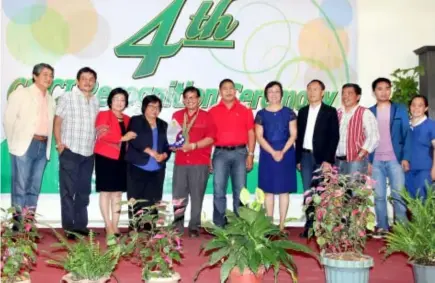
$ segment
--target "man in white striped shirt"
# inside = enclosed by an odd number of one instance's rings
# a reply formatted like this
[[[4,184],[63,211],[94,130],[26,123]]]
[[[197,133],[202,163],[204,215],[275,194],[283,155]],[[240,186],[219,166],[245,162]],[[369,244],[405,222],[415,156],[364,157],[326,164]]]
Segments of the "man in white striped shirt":
[[[367,174],[368,164],[368,155],[375,150],[379,143],[379,131],[377,121],[373,113],[366,108],[359,105],[362,91],[360,85],[349,83],[342,86],[342,108],[338,110],[338,114],[340,126],[340,138],[336,156],[340,174],[353,174],[357,172],[363,174]]]

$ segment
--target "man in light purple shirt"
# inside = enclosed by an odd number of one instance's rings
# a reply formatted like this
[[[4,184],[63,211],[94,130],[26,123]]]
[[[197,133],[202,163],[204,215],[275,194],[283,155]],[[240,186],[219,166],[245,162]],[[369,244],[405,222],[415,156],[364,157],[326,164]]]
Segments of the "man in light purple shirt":
[[[406,207],[398,192],[405,187],[405,181],[404,172],[409,170],[409,161],[411,153],[409,132],[410,130],[408,114],[405,106],[390,101],[391,95],[391,82],[385,78],[378,78],[372,83],[372,88],[378,103],[370,108],[377,119],[380,135],[380,139],[379,144],[374,153],[369,156],[370,163],[369,169],[375,182],[375,207],[377,222],[377,228],[372,236],[375,238],[383,238],[389,229],[386,192],[387,192],[387,178],[391,189],[391,195],[393,199],[395,221],[406,221]]]

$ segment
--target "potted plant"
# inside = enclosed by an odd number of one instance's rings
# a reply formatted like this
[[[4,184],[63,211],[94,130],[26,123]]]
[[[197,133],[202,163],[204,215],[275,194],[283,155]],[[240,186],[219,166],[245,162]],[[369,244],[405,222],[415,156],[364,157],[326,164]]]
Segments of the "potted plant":
[[[426,283],[433,282],[435,275],[435,191],[434,193],[435,185],[427,188],[427,197],[425,201],[419,198],[414,199],[404,190],[401,194],[406,203],[411,215],[410,222],[398,222],[393,225],[392,232],[389,232],[386,237],[386,246],[385,251],[387,257],[393,253],[400,252],[404,253],[408,256],[410,263],[413,267],[415,283]]]
[[[202,266],[198,271],[195,277],[195,282],[201,271],[205,268],[217,265],[221,265],[220,277],[221,282],[225,282],[228,277],[230,282],[262,282],[263,275],[268,269],[273,269],[276,283],[278,273],[281,267],[288,271],[295,282],[297,281],[297,269],[292,257],[288,252],[290,250],[301,252],[313,255],[313,253],[308,247],[288,240],[287,234],[280,230],[279,227],[273,224],[271,218],[266,216],[265,210],[263,207],[264,199],[264,195],[263,191],[257,188],[255,194],[255,201],[250,202],[250,195],[247,189],[243,188],[240,195],[240,199],[244,206],[240,207],[238,211],[239,216],[227,209],[226,216],[229,223],[223,228],[218,227],[210,222],[206,222],[201,225],[214,237],[202,247],[202,250],[210,254],[209,261]]]
[[[327,283],[353,283],[368,282],[369,270],[373,265],[373,258],[363,254],[367,236],[366,230],[373,231],[375,226],[375,216],[371,209],[373,205],[372,199],[373,193],[372,182],[369,177],[361,174],[350,175],[339,175],[336,167],[321,174],[318,185],[305,193],[306,200],[305,205],[306,210],[309,206],[314,206],[314,220],[313,227],[309,233],[310,237],[315,236],[317,243],[321,250],[321,263],[325,266],[326,279]]]
[[[59,239],[59,243],[52,244],[51,246],[57,249],[52,252],[62,251],[66,250],[67,254],[57,255],[49,254],[50,260],[46,260],[48,264],[59,267],[68,272],[61,280],[71,283],[100,283],[107,282],[110,278],[116,266],[123,251],[123,244],[109,245],[106,250],[102,251],[99,243],[95,241],[94,234],[91,232],[88,239],[78,234],[74,234],[78,239],[76,243],[71,243],[56,231],[54,231],[55,235]]]
[[[169,202],[162,201],[155,205],[144,208],[134,213],[134,208],[141,200],[130,199],[127,203],[132,216],[131,223],[133,229],[129,234],[129,240],[126,245],[126,257],[132,262],[142,267],[142,278],[145,282],[152,283],[177,283],[181,278],[179,274],[174,269],[174,263],[180,263],[182,256],[181,236],[175,229],[172,223],[173,216],[178,216],[185,208],[176,208],[182,206],[183,200],[173,200],[173,204],[176,209],[173,215],[169,210]]]
[[[419,84],[418,80],[419,76],[424,75],[424,70],[423,66],[416,66],[416,67],[405,69],[398,69],[394,71],[391,75],[393,77],[392,84],[393,90],[392,101],[394,102],[403,104],[407,106],[409,102],[411,97],[419,93]]]
[[[13,207],[6,210],[1,208],[2,213],[1,230],[1,282],[10,283],[30,283],[30,274],[29,274],[36,262],[36,255],[37,247],[36,240],[39,236],[35,224],[33,211],[26,208],[24,208],[20,211]],[[19,214],[19,221],[17,221],[17,215]]]

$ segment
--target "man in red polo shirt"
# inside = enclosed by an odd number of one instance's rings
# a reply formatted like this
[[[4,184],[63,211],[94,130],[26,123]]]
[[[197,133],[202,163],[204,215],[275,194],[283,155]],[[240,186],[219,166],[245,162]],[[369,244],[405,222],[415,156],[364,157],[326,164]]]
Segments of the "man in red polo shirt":
[[[187,87],[183,93],[183,102],[186,108],[178,111],[173,114],[173,118],[183,127],[183,134],[185,141],[181,149],[176,150],[175,159],[175,164],[173,174],[173,199],[185,199],[181,206],[187,207],[189,195],[191,200],[191,215],[189,225],[189,237],[198,237],[201,218],[202,205],[208,178],[211,152],[211,148],[216,134],[216,128],[209,113],[203,110],[199,109],[200,101],[200,91],[195,87]],[[174,222],[175,226],[180,232],[184,232],[184,212],[182,216],[178,215]],[[175,207],[180,209],[180,206]]]
[[[246,177],[247,171],[252,170],[255,144],[254,121],[252,110],[242,105],[236,97],[236,92],[234,82],[229,79],[224,79],[219,86],[219,92],[221,97],[221,101],[209,111],[213,119],[217,129],[215,143],[215,148],[212,163],[214,175],[213,181],[214,189],[214,203],[213,220],[215,225],[222,227],[226,224],[225,213],[227,207],[226,202],[227,185],[229,177],[231,177],[233,196],[233,209],[236,214],[240,205],[240,201],[239,197],[241,189],[246,186]]]

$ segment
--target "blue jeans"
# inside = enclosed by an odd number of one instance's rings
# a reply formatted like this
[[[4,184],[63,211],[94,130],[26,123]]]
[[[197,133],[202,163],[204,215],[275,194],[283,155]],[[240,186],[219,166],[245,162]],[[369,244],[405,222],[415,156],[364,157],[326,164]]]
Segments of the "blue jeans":
[[[312,153],[304,152],[302,152],[301,161],[301,174],[304,192],[311,188],[312,180],[314,175],[314,171],[315,171],[320,168],[321,165],[316,163],[314,156]]]
[[[389,228],[388,219],[386,194],[387,190],[386,182],[388,178],[391,189],[391,195],[393,199],[393,204],[395,220],[404,221],[407,219],[406,212],[406,207],[398,192],[404,188],[405,182],[404,173],[401,166],[397,160],[391,161],[378,161],[374,160],[372,168],[372,176],[375,182],[374,189],[375,187],[375,209],[378,228],[387,229]]]
[[[213,213],[213,221],[215,225],[222,227],[226,224],[225,213],[227,207],[226,202],[227,186],[229,177],[231,176],[231,180],[233,196],[233,211],[237,213],[240,203],[240,193],[242,188],[246,186],[247,173],[246,168],[247,148],[241,148],[233,150],[219,149],[215,149],[212,160],[213,166],[213,184],[214,188],[213,197],[214,208]]]
[[[367,160],[357,161],[353,161],[349,162],[342,160],[338,160],[337,158],[337,162],[339,173],[345,175],[352,175],[356,173],[365,174],[367,174],[368,165],[368,161]]]
[[[12,176],[11,205],[20,209],[26,207],[36,211],[37,203],[41,188],[43,174],[47,162],[46,155],[46,150],[47,144],[44,142],[36,140],[32,140],[26,152],[22,156],[18,156],[11,154]]]

